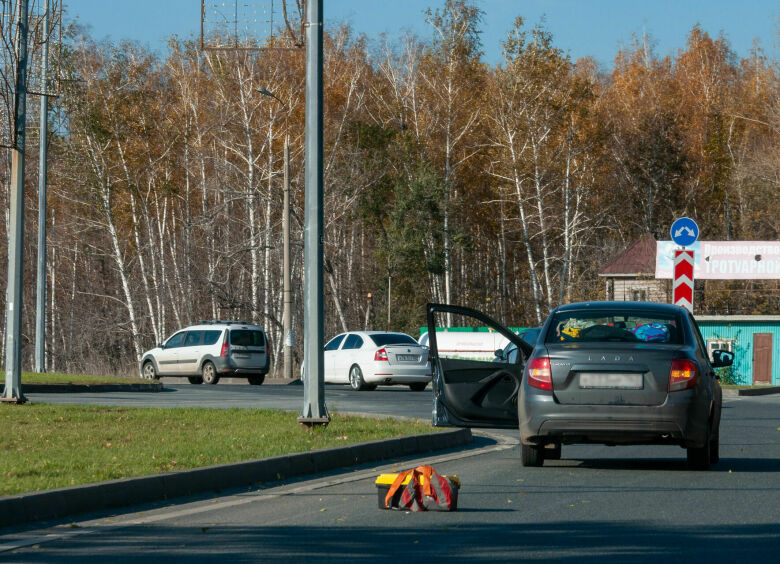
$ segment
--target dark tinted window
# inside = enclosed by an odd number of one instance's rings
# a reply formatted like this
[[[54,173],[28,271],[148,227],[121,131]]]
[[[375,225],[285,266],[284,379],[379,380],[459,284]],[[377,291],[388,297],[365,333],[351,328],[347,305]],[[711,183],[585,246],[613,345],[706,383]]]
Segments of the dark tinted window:
[[[325,345],[324,350],[329,351],[337,350],[339,346],[344,338],[344,334],[342,334],[335,337]]]
[[[165,348],[176,348],[182,346],[182,345],[186,332],[180,332],[171,337],[165,344]]]
[[[533,329],[528,329],[519,333],[519,337],[529,344],[534,345],[538,339],[539,334],[542,328],[531,328]]]
[[[218,330],[214,331],[215,330],[207,330],[209,331],[204,331],[204,335],[203,342],[204,345],[212,345],[216,343],[220,336],[222,332]]]
[[[259,347],[265,345],[265,340],[263,332],[255,330],[234,329],[230,331],[230,344],[238,346],[254,346]]]
[[[652,311],[622,312],[614,310],[580,310],[578,311],[565,311],[556,313],[545,338],[545,343],[578,342],[640,342],[682,344],[681,321],[678,315]]]
[[[395,334],[392,333],[388,334],[375,334],[369,335],[370,339],[378,346],[392,345],[393,344],[418,345],[417,341],[408,335],[404,334]]]
[[[358,349],[363,345],[363,340],[360,336],[353,334],[347,335],[347,337],[342,350],[349,349]]]
[[[188,331],[184,341],[184,347],[195,346],[200,345],[203,331]]]

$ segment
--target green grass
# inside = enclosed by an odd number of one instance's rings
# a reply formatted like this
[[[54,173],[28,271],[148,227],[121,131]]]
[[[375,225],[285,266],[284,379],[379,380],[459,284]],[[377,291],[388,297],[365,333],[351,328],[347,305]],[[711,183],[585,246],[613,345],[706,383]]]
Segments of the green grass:
[[[150,383],[151,381],[138,378],[127,378],[116,376],[107,376],[72,374],[23,372],[21,376],[22,387],[25,384],[119,384]]]
[[[431,432],[435,430],[427,423],[368,418],[335,414],[327,427],[307,431],[297,424],[295,413],[273,410],[182,408],[167,409],[90,406],[60,406],[44,404],[0,405],[0,496],[26,492],[261,458],[392,437]]]

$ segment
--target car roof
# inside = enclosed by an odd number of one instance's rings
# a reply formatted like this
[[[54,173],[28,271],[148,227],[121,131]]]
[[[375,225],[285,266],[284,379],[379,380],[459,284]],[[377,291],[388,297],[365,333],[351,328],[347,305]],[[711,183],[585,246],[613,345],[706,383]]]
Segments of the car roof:
[[[652,311],[660,313],[678,314],[687,310],[679,306],[671,304],[655,302],[619,301],[588,301],[586,302],[578,302],[562,305],[554,309],[552,313],[592,309],[628,311],[630,312],[639,311],[645,312]]]
[[[182,330],[201,330],[231,328],[243,328],[263,331],[262,327],[248,322],[238,321],[223,321],[215,320],[213,321],[201,321],[200,323],[183,328]]]

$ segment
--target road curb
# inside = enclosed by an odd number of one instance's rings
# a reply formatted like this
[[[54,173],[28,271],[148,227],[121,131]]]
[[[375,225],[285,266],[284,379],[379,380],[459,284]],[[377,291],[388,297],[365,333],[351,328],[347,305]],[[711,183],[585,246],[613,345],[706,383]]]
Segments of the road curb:
[[[81,393],[130,392],[161,392],[165,388],[161,382],[151,382],[149,383],[119,384],[26,384],[22,383],[22,393]]]
[[[738,389],[738,396],[757,396],[775,394],[780,393],[780,386],[769,386],[769,387],[742,389]]]
[[[464,446],[474,440],[469,428],[426,434],[409,436],[263,459],[134,478],[123,479],[37,492],[0,497],[0,527],[94,511],[104,510],[174,498],[199,493],[259,484],[366,463]]]

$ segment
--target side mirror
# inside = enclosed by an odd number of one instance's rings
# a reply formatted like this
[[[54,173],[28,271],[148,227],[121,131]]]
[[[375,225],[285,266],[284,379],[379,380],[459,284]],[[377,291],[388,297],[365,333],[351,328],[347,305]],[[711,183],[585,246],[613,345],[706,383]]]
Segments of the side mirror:
[[[158,342],[157,347],[161,349],[165,349],[165,344],[163,343],[159,343]]]
[[[734,358],[734,354],[728,351],[722,350],[716,350],[712,352],[712,366],[717,368],[722,367],[727,367],[732,365]]]
[[[504,355],[504,350],[502,349],[497,349],[494,353],[495,357],[500,360],[505,360]]]

